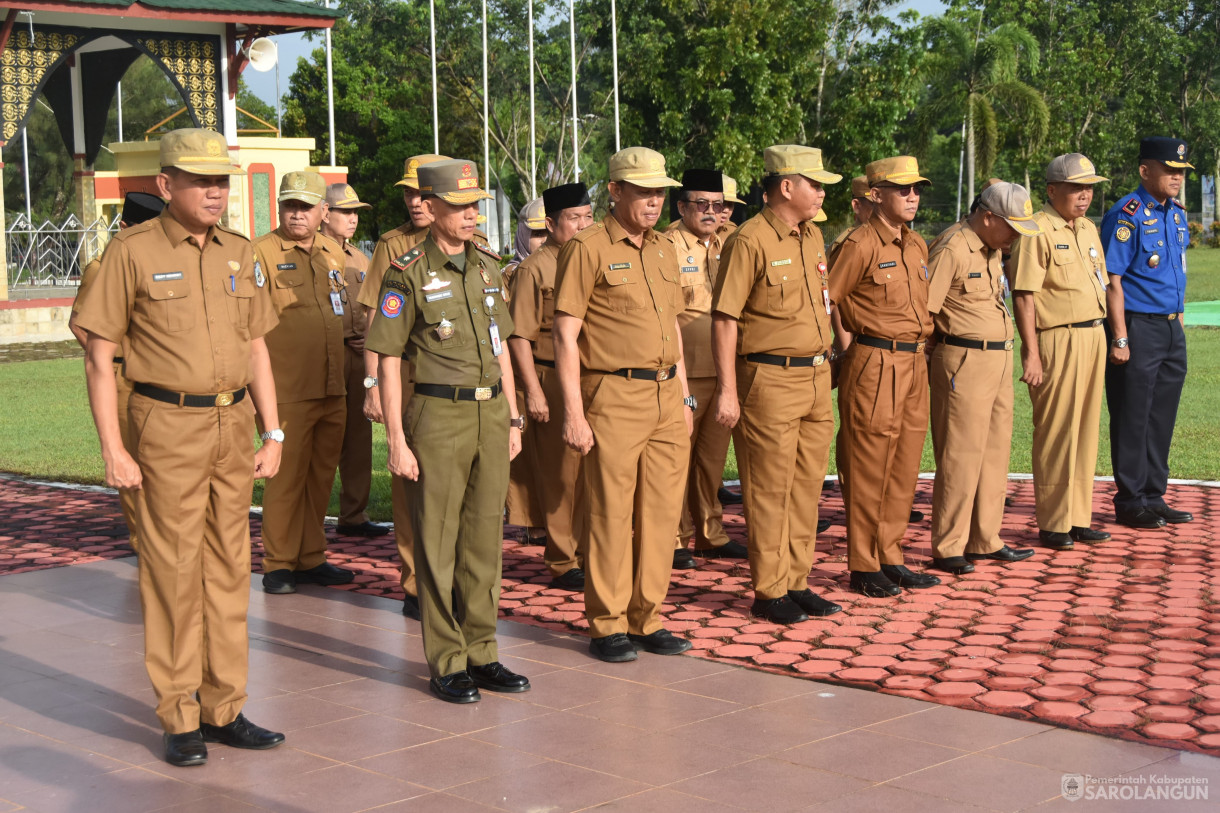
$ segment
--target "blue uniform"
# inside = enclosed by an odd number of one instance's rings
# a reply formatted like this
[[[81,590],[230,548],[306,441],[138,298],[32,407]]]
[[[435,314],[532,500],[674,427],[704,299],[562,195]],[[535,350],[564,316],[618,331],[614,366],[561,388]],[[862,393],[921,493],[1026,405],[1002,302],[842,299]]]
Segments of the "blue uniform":
[[[1189,241],[1186,213],[1178,202],[1172,199],[1165,204],[1158,203],[1142,186],[1122,198],[1105,215],[1100,229],[1109,273],[1121,277],[1126,310],[1130,312],[1160,314],[1179,313],[1183,311],[1186,282],[1186,251]]]

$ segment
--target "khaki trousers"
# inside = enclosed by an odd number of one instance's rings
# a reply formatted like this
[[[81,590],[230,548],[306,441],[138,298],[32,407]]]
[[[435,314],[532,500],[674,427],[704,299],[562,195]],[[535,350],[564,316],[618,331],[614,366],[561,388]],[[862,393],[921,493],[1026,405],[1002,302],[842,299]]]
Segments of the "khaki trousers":
[[[307,570],[325,563],[326,539],[324,522],[341,449],[346,417],[345,395],[303,401],[278,403],[278,414],[285,436],[279,472],[266,482],[263,498],[264,573],[284,569]]]
[[[540,473],[535,449],[527,439],[533,429],[533,423],[529,420],[523,391],[518,391],[517,396],[518,414],[527,416],[527,426],[523,436],[522,452],[510,463],[510,476],[506,503],[508,523],[525,529],[540,528],[544,525],[544,516],[537,491],[537,478]]]
[[[116,388],[118,420],[121,438],[125,449],[134,457],[134,444],[129,426],[128,403],[132,393],[132,383],[123,376],[123,367],[121,363],[115,363],[114,368]],[[129,541],[134,553],[139,553],[139,535],[137,531],[137,491],[120,489],[118,493],[120,508],[129,532]]]
[[[724,467],[732,432],[715,421],[715,408],[714,401],[717,382],[716,377],[688,379],[689,390],[696,400],[697,407],[693,415],[693,432],[691,438],[691,457],[676,548],[684,548],[693,535],[696,550],[707,550],[725,545],[729,540],[722,523],[723,509],[717,494],[723,482]]]
[[[549,408],[549,419],[546,423],[530,422],[524,435],[522,458],[526,448],[530,449],[535,463],[532,488],[543,515],[543,525],[547,532],[544,560],[553,576],[558,576],[579,565],[578,544],[573,522],[576,486],[583,457],[563,441],[563,400],[557,374],[553,368],[536,364],[535,368]]]
[[[836,451],[840,470],[847,478],[841,480],[848,532],[849,564],[850,571],[878,572],[881,564],[903,565],[902,540],[908,525],[928,422],[929,400],[927,361],[923,352],[904,352],[879,349],[855,343],[848,349],[841,371],[838,397],[840,421]]]
[[[232,722],[245,704],[248,666],[247,616],[250,575],[250,540],[249,511],[253,488],[254,432],[253,408],[249,397],[230,407],[190,408],[167,404],[134,394],[128,403],[129,424],[144,485],[136,494],[136,520],[140,535],[139,590],[145,629],[145,664],[157,698],[156,713],[165,731],[177,734],[197,729],[201,722],[222,726]]]
[[[368,521],[366,510],[370,496],[372,459],[371,451],[372,435],[372,424],[362,413],[367,390],[362,386],[365,375],[363,356],[345,345],[344,370],[346,389],[346,417],[338,466],[341,485],[339,499],[338,524],[343,525],[360,525]]]
[[[409,404],[406,415],[407,439],[420,467],[419,480],[406,482],[415,531],[415,571],[419,592],[424,651],[433,678],[499,660],[495,637],[501,580],[504,502],[508,483],[509,407],[504,396],[483,402],[453,400],[416,395]]]
[[[830,365],[787,368],[737,359],[738,394],[741,405],[740,421],[734,431],[735,447],[742,484],[743,505],[748,531],[751,576],[756,599],[775,599],[806,588],[815,545],[818,503],[827,471],[834,427]]]
[[[999,535],[1003,520],[1012,435],[1013,396],[1011,351],[973,349],[939,344],[933,352],[929,375],[931,386],[931,426],[936,464],[932,504],[932,546],[934,558],[961,557],[965,552],[981,554],[994,552],[1005,545]]]
[[[582,398],[595,443],[583,462],[578,493],[581,538],[586,556],[586,615],[592,637],[604,637],[615,633],[650,634],[663,627],[658,613],[667,593],[672,566],[673,542],[680,517],[681,503],[674,498],[685,480],[690,448],[680,383],[674,379],[660,382],[589,373],[581,379]]]
[[[1034,426],[1032,452],[1036,517],[1040,530],[1067,533],[1073,527],[1090,527],[1092,523],[1092,500],[1098,448],[1099,420],[1103,396],[1107,346],[1104,329],[1100,326],[1091,328],[1057,328],[1038,332],[1038,347],[1045,378],[1039,387],[1030,387]]]
[[[400,477],[391,475],[392,517],[396,544],[400,557],[400,582],[405,594],[416,597],[418,593],[415,572],[414,522],[408,496],[408,486],[409,482]],[[407,425],[405,417],[414,392],[410,365],[403,360],[401,383],[401,402],[404,413],[404,430]]]

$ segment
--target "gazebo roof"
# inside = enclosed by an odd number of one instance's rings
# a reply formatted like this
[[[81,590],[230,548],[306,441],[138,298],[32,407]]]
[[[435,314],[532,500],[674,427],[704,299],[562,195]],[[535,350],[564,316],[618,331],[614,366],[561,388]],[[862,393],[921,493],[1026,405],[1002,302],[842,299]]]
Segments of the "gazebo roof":
[[[23,0],[22,7],[32,11],[49,11],[160,19],[172,19],[230,23],[267,29],[269,33],[285,33],[293,30],[327,28],[342,15],[341,11],[295,0]]]

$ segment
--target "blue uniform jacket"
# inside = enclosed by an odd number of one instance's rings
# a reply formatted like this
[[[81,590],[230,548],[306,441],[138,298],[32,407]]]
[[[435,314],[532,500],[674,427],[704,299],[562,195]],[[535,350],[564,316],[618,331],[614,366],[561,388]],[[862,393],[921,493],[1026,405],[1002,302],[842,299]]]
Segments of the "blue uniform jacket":
[[[1108,273],[1121,276],[1126,311],[1137,313],[1168,314],[1183,312],[1186,283],[1186,251],[1189,241],[1186,212],[1176,200],[1171,199],[1164,205],[1157,203],[1142,186],[1120,199],[1105,215],[1100,229]]]

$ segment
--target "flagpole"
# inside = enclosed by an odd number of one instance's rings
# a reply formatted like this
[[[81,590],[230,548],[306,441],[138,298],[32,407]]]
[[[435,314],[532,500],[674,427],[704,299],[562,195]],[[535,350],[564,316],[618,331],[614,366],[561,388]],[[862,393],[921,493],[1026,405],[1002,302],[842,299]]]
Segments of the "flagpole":
[[[432,108],[434,143],[434,153],[439,154],[439,140],[437,86],[436,49],[435,10],[435,0],[429,0],[430,27],[431,63],[432,97]]]
[[[578,133],[577,90],[576,57],[575,20],[575,10],[574,6],[575,0],[569,0],[570,10],[570,47],[571,69],[572,117],[573,158],[574,164],[574,180],[579,182],[580,176]]]
[[[327,83],[328,117],[330,166],[336,166],[335,130],[334,121],[333,73],[332,60],[332,49],[331,28],[326,28],[325,33],[325,40]],[[330,5],[330,0],[326,0],[325,6],[329,11]],[[277,78],[278,76],[278,58],[277,60]]]
[[[487,31],[487,0],[482,1],[482,45],[483,97],[483,177],[486,189],[490,192],[491,188],[489,153],[489,113],[488,80]],[[489,206],[489,216],[495,213],[495,206]],[[488,228],[491,233],[491,225],[489,221]]]
[[[619,89],[618,74],[617,28],[616,4],[615,0],[610,0],[613,79],[614,110],[615,128],[615,152],[621,150],[620,143]]]
[[[529,60],[529,85],[530,107],[529,128],[530,136],[531,200],[537,198],[536,177],[536,134],[535,101],[534,48],[533,0],[528,0],[528,15],[529,31],[528,38]]]

